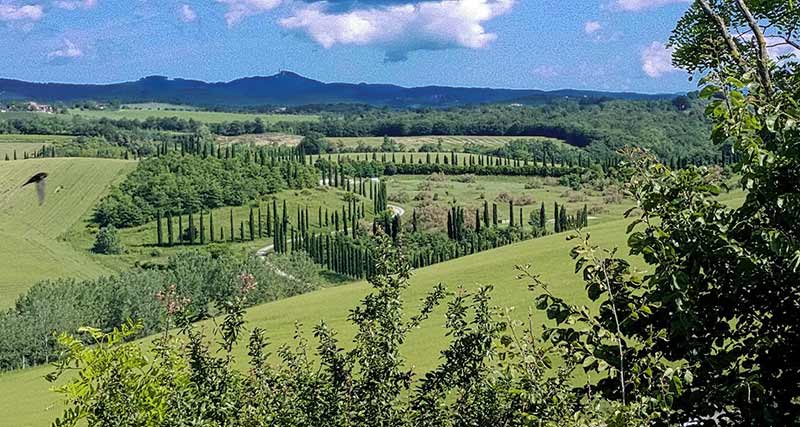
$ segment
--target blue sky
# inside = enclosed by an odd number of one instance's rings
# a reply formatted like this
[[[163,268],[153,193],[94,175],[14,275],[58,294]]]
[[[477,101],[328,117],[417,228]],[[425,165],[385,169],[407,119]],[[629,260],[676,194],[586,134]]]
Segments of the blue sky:
[[[428,84],[548,89],[567,88],[653,92],[674,92],[694,89],[684,73],[670,67],[670,53],[664,46],[674,25],[689,5],[688,0],[326,0],[309,0],[0,0],[0,77],[39,81],[98,83],[132,80],[152,74],[216,81],[255,75],[271,75],[284,68],[322,81],[389,83],[413,86]]]

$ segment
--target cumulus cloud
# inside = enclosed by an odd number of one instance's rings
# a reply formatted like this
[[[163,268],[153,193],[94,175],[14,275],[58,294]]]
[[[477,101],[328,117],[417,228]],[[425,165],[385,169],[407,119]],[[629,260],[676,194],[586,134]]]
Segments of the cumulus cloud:
[[[662,77],[663,75],[678,71],[672,64],[673,49],[664,45],[663,43],[655,41],[642,51],[641,57],[642,69],[649,77],[654,78]]]
[[[247,17],[260,14],[273,9],[281,4],[281,0],[215,0],[219,3],[227,5],[227,11],[225,14],[225,19],[228,25],[232,26],[238,23]]]
[[[69,40],[65,39],[63,47],[47,54],[50,59],[57,58],[66,59],[69,58],[77,58],[83,56],[83,51],[79,47]]]
[[[0,4],[0,21],[6,22],[19,21],[23,22],[26,21],[39,21],[44,15],[43,7],[40,5],[29,5],[17,6],[10,4]]]
[[[626,11],[640,11],[678,3],[689,3],[694,0],[614,0],[613,7],[616,9]]]
[[[598,21],[587,21],[584,26],[584,30],[587,35],[592,35],[596,33],[602,29],[602,24]]]
[[[91,9],[97,5],[97,0],[57,0],[52,3],[55,7],[68,10],[85,9]]]
[[[509,12],[517,0],[440,0],[414,3],[386,4],[364,8],[357,7],[343,11],[327,2],[314,2],[295,9],[291,16],[280,20],[280,26],[304,34],[325,48],[330,48],[336,45],[373,45],[385,49],[387,61],[405,61],[409,52],[420,50],[439,50],[453,48],[465,48],[476,49],[483,48],[496,39],[497,35],[488,31],[483,27],[486,22]]]
[[[181,20],[186,23],[190,23],[196,21],[197,15],[193,8],[189,4],[184,4],[179,7],[178,12]]]

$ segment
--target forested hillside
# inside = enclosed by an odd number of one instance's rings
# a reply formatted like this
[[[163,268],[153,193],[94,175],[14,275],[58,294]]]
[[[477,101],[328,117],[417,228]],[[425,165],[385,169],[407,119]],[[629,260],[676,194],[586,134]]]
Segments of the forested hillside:
[[[0,114],[0,133],[21,134],[51,134],[89,137],[78,142],[85,144],[105,142],[145,156],[153,152],[158,140],[179,141],[187,135],[203,136],[203,132],[229,136],[278,132],[302,135],[318,133],[328,137],[380,137],[468,135],[481,136],[532,136],[560,139],[573,146],[586,148],[597,160],[607,158],[622,146],[638,146],[650,149],[663,160],[685,159],[698,164],[718,163],[722,151],[721,147],[714,147],[708,140],[710,125],[703,115],[704,102],[686,97],[679,97],[672,100],[654,101],[563,101],[540,106],[498,105],[444,109],[398,110],[372,108],[354,112],[322,113],[319,120],[277,120],[268,122],[259,119],[224,122],[204,123],[194,119],[162,117],[143,120],[119,119],[91,119],[78,116],[60,115],[47,116],[33,115],[5,119]]]

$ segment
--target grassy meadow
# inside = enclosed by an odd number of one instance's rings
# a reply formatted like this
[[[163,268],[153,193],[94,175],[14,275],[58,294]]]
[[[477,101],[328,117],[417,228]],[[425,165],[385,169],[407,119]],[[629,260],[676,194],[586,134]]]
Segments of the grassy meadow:
[[[101,197],[106,194],[111,185],[118,182],[135,167],[135,162],[122,160],[63,158],[45,158],[0,162],[0,257],[3,261],[0,265],[0,309],[10,306],[16,297],[38,280],[61,277],[91,277],[108,273],[108,269],[94,260],[87,250],[78,250],[65,239],[73,230],[85,228],[88,216]],[[48,172],[47,189],[47,201],[39,207],[35,187],[19,188],[29,177],[40,171]]]
[[[96,118],[125,119],[131,119],[144,120],[150,117],[160,117],[164,118],[175,117],[183,119],[193,119],[201,122],[210,123],[217,123],[235,121],[251,121],[259,117],[267,123],[301,121],[313,121],[319,118],[313,115],[263,114],[231,113],[188,110],[140,109],[127,109],[123,108],[118,110],[87,110],[71,109],[68,113],[85,117]]]
[[[619,219],[624,211],[631,206],[631,201],[623,199],[620,190],[612,186],[601,190],[588,188],[576,191],[559,184],[557,179],[532,177],[482,176],[473,177],[433,175],[433,176],[400,175],[387,178],[389,200],[409,210],[433,203],[446,207],[454,204],[466,208],[468,215],[474,215],[475,209],[482,209],[485,200],[489,202],[490,210],[493,203],[497,204],[499,220],[506,223],[510,217],[507,195],[515,200],[515,220],[522,207],[526,225],[532,211],[538,216],[541,203],[545,204],[547,219],[553,221],[553,203],[565,206],[569,215],[573,215],[586,205],[590,215],[590,225]]]
[[[28,135],[6,134],[0,134],[0,161],[4,160],[7,155],[9,159],[13,159],[13,155],[16,150],[18,160],[22,159],[25,152],[32,153],[40,149],[44,146],[48,146],[52,144],[71,142],[74,138],[70,136],[50,135]]]

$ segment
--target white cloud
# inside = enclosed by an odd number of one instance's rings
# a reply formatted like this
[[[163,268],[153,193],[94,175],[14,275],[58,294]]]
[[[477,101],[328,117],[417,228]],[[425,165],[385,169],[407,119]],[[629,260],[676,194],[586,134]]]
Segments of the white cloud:
[[[40,5],[30,5],[16,6],[9,4],[0,4],[0,21],[10,22],[11,21],[39,21],[44,15],[43,7]]]
[[[285,28],[303,33],[327,49],[335,45],[374,45],[385,49],[387,60],[393,61],[404,60],[409,52],[420,50],[438,50],[452,48],[483,48],[496,39],[497,35],[486,30],[482,24],[509,12],[517,0],[440,0],[354,9],[339,13],[328,11],[329,2],[319,1],[296,9],[293,15],[279,22]]]
[[[68,10],[85,9],[91,9],[97,5],[97,0],[57,0],[53,2],[55,7]]]
[[[180,18],[183,22],[188,23],[194,22],[197,18],[197,14],[191,6],[187,4],[180,5],[179,12]]]
[[[232,26],[238,23],[245,18],[251,16],[259,14],[273,9],[280,5],[283,0],[215,0],[219,3],[226,4],[228,9],[225,14],[225,18],[228,25]]]
[[[641,55],[642,68],[645,73],[652,78],[658,78],[666,74],[678,71],[672,64],[672,59],[673,49],[660,42],[655,41],[644,49]]]
[[[640,11],[655,8],[672,4],[685,3],[689,3],[694,0],[614,0],[613,7],[616,9],[626,11]]]
[[[48,53],[48,58],[77,58],[83,56],[83,51],[71,41],[65,38],[63,48]]]
[[[602,29],[602,24],[598,21],[587,21],[584,26],[584,30],[587,35],[591,35],[596,33]]]

